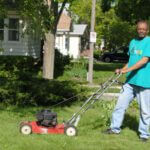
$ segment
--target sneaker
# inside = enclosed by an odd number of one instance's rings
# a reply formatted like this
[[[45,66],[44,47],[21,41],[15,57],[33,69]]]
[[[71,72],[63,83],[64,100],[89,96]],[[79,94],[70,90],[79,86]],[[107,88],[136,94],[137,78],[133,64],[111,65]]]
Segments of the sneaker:
[[[143,142],[147,142],[148,140],[148,138],[142,138],[141,136],[140,140]]]
[[[113,129],[110,128],[102,132],[105,134],[120,134],[118,133],[117,133],[111,130]]]

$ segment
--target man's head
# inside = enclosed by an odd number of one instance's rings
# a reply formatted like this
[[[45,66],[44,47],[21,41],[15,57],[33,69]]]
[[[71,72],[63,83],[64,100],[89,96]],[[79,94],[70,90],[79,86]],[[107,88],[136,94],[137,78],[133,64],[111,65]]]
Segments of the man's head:
[[[139,21],[137,24],[137,31],[139,38],[144,38],[146,35],[147,37],[147,35],[149,31],[149,26],[147,22],[148,21]]]

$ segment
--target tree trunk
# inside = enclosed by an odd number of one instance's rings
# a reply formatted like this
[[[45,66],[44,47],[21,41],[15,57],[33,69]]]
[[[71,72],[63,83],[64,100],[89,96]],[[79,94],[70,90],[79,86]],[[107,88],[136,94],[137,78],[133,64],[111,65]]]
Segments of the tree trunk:
[[[43,49],[44,50],[43,53],[44,53],[43,56],[43,78],[48,79],[53,79],[54,77],[54,64],[55,50],[54,48],[55,44],[54,46],[55,42],[55,34],[51,32],[49,32],[45,34],[45,39]]]
[[[43,49],[43,78],[48,79],[53,79],[54,77],[54,65],[55,49],[55,36],[58,22],[61,14],[64,8],[67,1],[68,0],[64,0],[61,8],[58,14],[58,3],[57,1],[45,0],[45,4],[49,7],[49,11],[52,13],[55,19],[55,20],[53,24],[53,26],[51,30],[51,32],[49,28],[49,32],[45,34],[45,37]]]

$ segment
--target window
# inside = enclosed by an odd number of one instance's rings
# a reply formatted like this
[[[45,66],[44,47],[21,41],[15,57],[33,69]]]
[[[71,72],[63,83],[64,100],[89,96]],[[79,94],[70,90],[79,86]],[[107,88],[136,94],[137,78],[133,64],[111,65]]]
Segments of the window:
[[[0,19],[0,39],[1,41],[4,40],[4,19]]]
[[[67,35],[65,38],[65,47],[68,51],[69,49],[69,37]]]
[[[8,33],[8,40],[11,41],[19,41],[19,19],[15,18],[10,18],[9,20]]]

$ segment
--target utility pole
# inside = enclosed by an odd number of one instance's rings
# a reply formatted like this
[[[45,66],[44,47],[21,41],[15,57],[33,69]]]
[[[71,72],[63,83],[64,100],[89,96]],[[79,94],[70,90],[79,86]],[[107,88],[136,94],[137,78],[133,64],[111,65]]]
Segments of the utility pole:
[[[87,73],[89,83],[92,84],[93,82],[93,58],[94,44],[96,41],[96,33],[94,32],[95,22],[95,12],[96,0],[92,0],[92,5],[91,18],[91,22],[90,37],[90,51],[89,62],[88,75]]]

